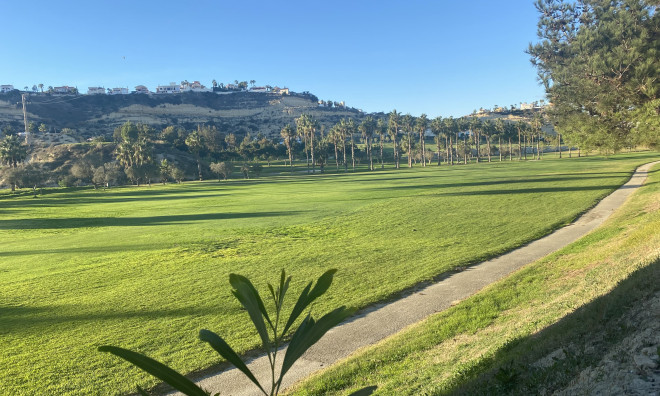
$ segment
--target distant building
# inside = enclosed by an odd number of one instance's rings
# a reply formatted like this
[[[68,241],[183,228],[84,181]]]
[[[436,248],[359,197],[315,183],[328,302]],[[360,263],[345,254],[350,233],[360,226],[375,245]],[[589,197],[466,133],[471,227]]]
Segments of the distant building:
[[[534,108],[534,103],[521,103],[520,106],[520,110],[530,110]]]
[[[101,94],[105,94],[106,92],[105,88],[101,87],[88,87],[88,91],[87,94],[90,95]]]
[[[276,86],[272,90],[273,93],[276,93],[282,95],[289,95],[289,89],[285,87],[284,88],[280,88]]]
[[[74,87],[66,86],[62,86],[58,87],[54,87],[52,91],[56,94],[72,94],[76,92],[78,90]]]
[[[181,89],[179,85],[173,82],[172,81],[169,85],[163,86],[158,86],[156,90],[157,95],[158,94],[165,94],[180,93]]]
[[[129,93],[128,88],[112,88],[110,92],[108,93],[111,95],[124,95]]]
[[[226,87],[226,89],[231,90],[237,90],[239,89],[238,85],[234,84],[227,84]]]
[[[212,90],[207,88],[198,81],[194,81],[191,83],[189,83],[185,85],[180,85],[181,92],[211,92]]]
[[[149,94],[150,92],[148,88],[146,86],[142,85],[139,85],[135,87],[135,93],[145,94]]]
[[[253,87],[248,90],[251,92],[265,93],[269,91],[268,90],[267,87]]]
[[[0,93],[6,93],[11,91],[14,90],[14,86],[12,85],[0,85]]]

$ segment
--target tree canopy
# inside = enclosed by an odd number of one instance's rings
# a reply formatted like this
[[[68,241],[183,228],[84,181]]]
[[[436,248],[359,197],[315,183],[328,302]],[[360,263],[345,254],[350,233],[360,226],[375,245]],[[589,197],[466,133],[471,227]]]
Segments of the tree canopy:
[[[536,7],[540,14],[538,25],[539,43],[529,45],[528,52],[552,104],[550,112],[556,127],[571,143],[608,152],[636,145],[659,146],[658,120],[660,109],[658,70],[660,46],[660,32],[656,0],[583,0],[573,1],[551,0],[537,0]]]

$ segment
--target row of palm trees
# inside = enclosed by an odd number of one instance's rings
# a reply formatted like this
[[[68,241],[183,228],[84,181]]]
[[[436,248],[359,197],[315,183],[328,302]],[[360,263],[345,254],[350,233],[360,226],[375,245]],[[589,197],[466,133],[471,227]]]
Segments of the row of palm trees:
[[[317,165],[323,166],[333,151],[337,170],[342,165],[347,172],[349,164],[347,157],[350,148],[350,164],[355,170],[356,154],[356,137],[360,138],[364,148],[369,170],[374,170],[374,148],[379,151],[380,169],[384,168],[384,141],[389,140],[392,144],[392,158],[395,168],[400,168],[402,153],[406,154],[408,167],[412,167],[418,160],[425,168],[436,155],[438,167],[444,162],[450,165],[466,164],[474,159],[478,164],[485,156],[488,162],[493,161],[493,146],[496,141],[499,161],[503,161],[505,151],[513,161],[514,145],[517,141],[519,160],[526,159],[530,145],[535,159],[541,159],[541,142],[547,143],[548,138],[542,130],[543,119],[540,114],[535,115],[530,121],[483,120],[477,117],[446,118],[440,117],[429,119],[425,113],[416,118],[409,114],[403,115],[394,109],[388,116],[375,119],[371,116],[365,117],[359,125],[352,119],[342,119],[326,131],[311,115],[304,114],[295,120],[295,128],[287,124],[281,131],[281,136],[286,147],[290,166],[293,164],[294,142],[300,142],[304,147],[307,169],[314,174]],[[436,153],[426,149],[427,135],[429,131],[435,136]],[[556,136],[555,140],[561,157],[561,136]],[[482,143],[487,149],[482,150]]]

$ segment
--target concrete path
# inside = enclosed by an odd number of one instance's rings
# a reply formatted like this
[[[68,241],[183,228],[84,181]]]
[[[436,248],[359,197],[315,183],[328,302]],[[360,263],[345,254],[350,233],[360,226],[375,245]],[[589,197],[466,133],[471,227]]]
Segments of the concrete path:
[[[350,320],[331,330],[298,361],[284,378],[283,389],[319,370],[347,357],[357,350],[375,343],[430,315],[443,310],[474,294],[486,286],[504,277],[525,265],[533,262],[577,240],[601,224],[618,208],[624,203],[628,196],[644,183],[651,166],[660,162],[656,161],[639,167],[629,181],[604,199],[596,206],[571,224],[511,252],[491,260],[472,266],[461,272],[454,273],[441,281],[396,301],[373,306]],[[248,396],[261,394],[257,387],[247,379],[235,368],[196,381],[200,386],[213,393],[219,392],[223,395]],[[264,356],[251,360],[248,366],[262,384],[270,384],[270,371],[267,358]],[[283,358],[283,353],[278,353],[278,357]]]

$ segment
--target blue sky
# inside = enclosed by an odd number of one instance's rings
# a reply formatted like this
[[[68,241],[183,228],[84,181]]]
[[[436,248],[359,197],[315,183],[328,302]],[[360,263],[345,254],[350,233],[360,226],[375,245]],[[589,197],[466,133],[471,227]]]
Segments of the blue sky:
[[[368,112],[397,110],[404,113],[450,116],[461,116],[481,107],[515,104],[542,99],[544,92],[524,51],[536,38],[537,15],[532,0],[496,1],[341,1],[157,1],[136,0],[60,1],[1,1],[0,6],[3,36],[0,40],[0,84],[13,84],[16,88],[42,83],[46,86],[71,85],[86,93],[88,86],[130,87],[143,84],[154,90],[158,84],[198,80],[209,87],[213,79],[224,82],[256,80],[257,85],[287,86],[294,91],[310,91],[322,99],[340,101]]]

